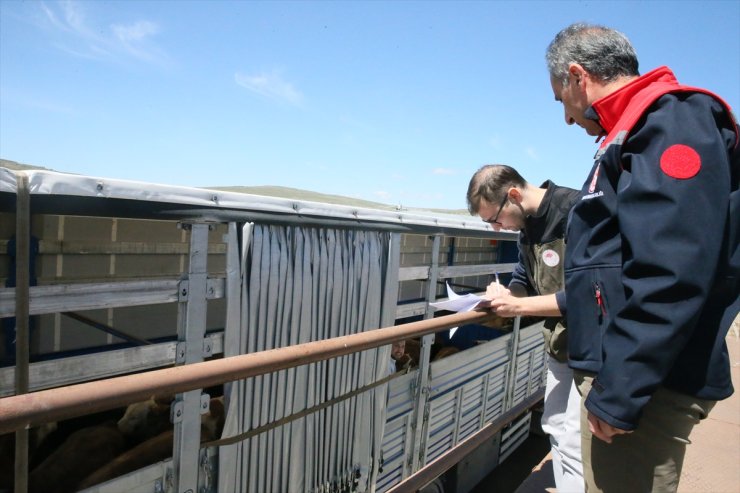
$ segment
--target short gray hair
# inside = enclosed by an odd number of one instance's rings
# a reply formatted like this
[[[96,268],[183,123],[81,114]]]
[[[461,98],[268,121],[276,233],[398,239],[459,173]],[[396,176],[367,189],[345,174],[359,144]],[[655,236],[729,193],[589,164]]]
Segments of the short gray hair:
[[[571,63],[578,63],[593,77],[601,82],[611,82],[623,76],[639,76],[637,55],[632,45],[625,35],[618,31],[602,26],[583,23],[575,23],[560,31],[549,45],[546,52],[546,58],[548,70],[552,78],[566,85],[569,81],[568,68]]]

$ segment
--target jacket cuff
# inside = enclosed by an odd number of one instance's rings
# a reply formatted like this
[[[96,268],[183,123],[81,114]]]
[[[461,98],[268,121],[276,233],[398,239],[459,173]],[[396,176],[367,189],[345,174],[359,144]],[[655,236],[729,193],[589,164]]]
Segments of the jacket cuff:
[[[559,310],[564,318],[565,318],[567,314],[566,307],[566,294],[564,289],[555,293],[556,302]]]
[[[598,392],[595,392],[593,386],[587,397],[584,404],[587,410],[600,419],[613,427],[626,431],[632,431],[637,427],[634,423],[628,422],[610,415],[600,407],[598,396]],[[593,384],[598,386],[597,379],[594,379]]]

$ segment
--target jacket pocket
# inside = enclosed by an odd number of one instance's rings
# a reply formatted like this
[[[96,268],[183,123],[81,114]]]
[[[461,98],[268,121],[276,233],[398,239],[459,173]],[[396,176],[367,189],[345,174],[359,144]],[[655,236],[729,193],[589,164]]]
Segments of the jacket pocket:
[[[611,320],[624,303],[624,294],[621,282],[621,265],[611,266],[607,265],[566,271],[566,293],[569,361],[573,368],[594,372],[598,372],[602,362],[602,342],[604,333]]]

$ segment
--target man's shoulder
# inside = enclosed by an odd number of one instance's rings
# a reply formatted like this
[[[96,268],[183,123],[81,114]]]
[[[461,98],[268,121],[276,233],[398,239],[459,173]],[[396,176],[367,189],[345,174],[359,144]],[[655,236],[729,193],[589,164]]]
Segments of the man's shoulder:
[[[576,201],[577,201],[581,191],[572,188],[553,184],[552,187],[552,191],[551,202],[558,205],[563,209],[569,210]]]

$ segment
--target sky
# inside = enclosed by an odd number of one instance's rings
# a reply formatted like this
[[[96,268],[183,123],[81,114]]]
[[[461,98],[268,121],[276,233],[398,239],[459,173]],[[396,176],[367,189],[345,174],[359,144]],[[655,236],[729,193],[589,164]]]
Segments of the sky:
[[[554,100],[544,60],[545,48],[559,30],[578,20],[610,26],[625,33],[637,50],[642,73],[667,64],[682,83],[711,89],[736,109],[740,107],[740,0],[702,1],[336,1],[30,1],[0,0],[0,158],[77,174],[185,186],[285,186],[409,207],[463,209],[469,177],[483,164],[504,163],[516,167],[529,182],[539,184],[548,179],[579,189],[591,166],[596,144],[580,127],[565,125],[562,106]]]

